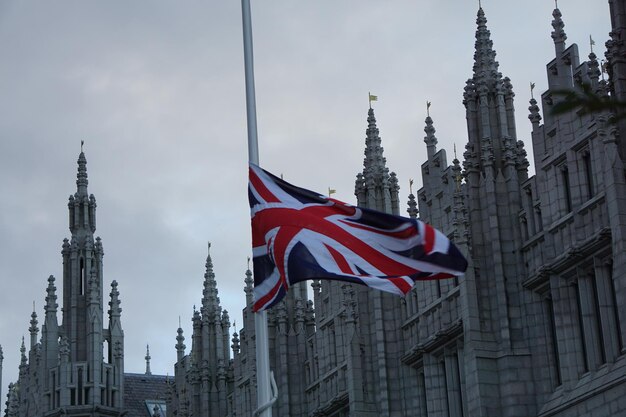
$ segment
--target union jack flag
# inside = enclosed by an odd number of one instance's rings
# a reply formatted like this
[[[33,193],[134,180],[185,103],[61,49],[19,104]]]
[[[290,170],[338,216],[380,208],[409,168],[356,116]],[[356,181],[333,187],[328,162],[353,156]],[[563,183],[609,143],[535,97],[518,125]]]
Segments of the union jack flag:
[[[351,205],[290,184],[251,163],[249,173],[249,197],[252,221],[253,263],[255,286],[253,311],[259,311],[271,307],[282,299],[291,285],[304,280],[317,279],[337,280],[364,285],[399,295],[405,295],[417,280],[449,278],[463,274],[467,267],[467,261],[456,247],[442,233],[421,221],[388,214]]]

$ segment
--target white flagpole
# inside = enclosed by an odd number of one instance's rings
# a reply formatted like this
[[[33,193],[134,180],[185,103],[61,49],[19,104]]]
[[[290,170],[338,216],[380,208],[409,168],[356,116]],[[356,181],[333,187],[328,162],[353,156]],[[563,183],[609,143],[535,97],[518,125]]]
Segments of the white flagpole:
[[[250,0],[242,0],[242,15],[246,96],[249,162],[259,165],[259,159],[257,131],[255,88],[254,81],[253,48],[251,22]],[[268,340],[267,311],[255,313],[256,355],[257,394],[258,416],[263,417],[272,417],[270,385],[269,351]]]

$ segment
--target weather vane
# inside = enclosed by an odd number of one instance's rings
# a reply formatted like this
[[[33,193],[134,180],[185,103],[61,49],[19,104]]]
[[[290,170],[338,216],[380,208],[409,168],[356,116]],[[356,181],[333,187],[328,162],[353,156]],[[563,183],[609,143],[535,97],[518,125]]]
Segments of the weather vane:
[[[535,83],[531,82],[530,83],[530,89],[531,95],[531,99],[534,99],[533,91],[535,87]]]
[[[413,192],[412,188],[414,180],[413,179],[409,179],[409,182],[410,194],[413,194]]]
[[[81,140],[81,152],[83,152],[83,150],[84,140]]]
[[[590,52],[593,53],[593,46],[595,45],[595,41],[593,40],[591,35],[589,35],[590,48]]]
[[[430,105],[431,107],[431,103],[430,101],[426,101],[427,112],[427,116],[430,117],[429,111]]]

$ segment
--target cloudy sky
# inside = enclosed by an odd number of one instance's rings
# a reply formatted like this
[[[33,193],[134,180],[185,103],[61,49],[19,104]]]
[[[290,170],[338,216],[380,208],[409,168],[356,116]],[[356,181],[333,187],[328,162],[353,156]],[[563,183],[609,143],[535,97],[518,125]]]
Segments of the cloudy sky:
[[[246,184],[247,147],[240,1],[64,1],[48,2],[1,0],[0,5],[0,341],[4,351],[2,407],[8,382],[16,379],[21,337],[26,336],[33,300],[41,323],[47,276],[61,276],[61,242],[69,236],[66,199],[75,190],[76,160],[84,139],[89,173],[89,190],[98,200],[98,235],[102,237],[105,251],[105,288],[117,279],[122,300],[127,372],[144,372],[145,344],[150,343],[153,373],[172,373],[179,315],[190,345],[192,305],[200,303],[207,243],[212,241],[212,254],[222,305],[239,324],[244,299],[243,280],[250,244]],[[261,165],[299,185],[321,191],[335,187],[339,199],[353,202],[354,175],[362,168],[368,90],[380,98],[374,105],[389,168],[397,172],[405,200],[410,177],[420,184],[419,167],[425,156],[424,134],[425,102],[429,99],[439,142],[452,160],[453,143],[462,150],[467,138],[461,90],[471,74],[477,2],[465,0],[252,1],[260,154]],[[554,3],[549,0],[482,0],[502,74],[511,77],[516,94],[518,138],[530,143],[527,113],[530,81],[535,82],[537,96],[546,88],[545,65],[554,55],[550,24]],[[569,44],[578,42],[582,58],[589,54],[589,34],[602,54],[610,27],[607,1],[560,0]]]

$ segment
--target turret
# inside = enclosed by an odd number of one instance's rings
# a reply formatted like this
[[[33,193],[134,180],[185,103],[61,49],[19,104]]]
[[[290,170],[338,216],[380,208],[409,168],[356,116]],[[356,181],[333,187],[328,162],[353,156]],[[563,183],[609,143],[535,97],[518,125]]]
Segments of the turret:
[[[78,159],[77,190],[69,199],[69,218],[71,238],[64,240],[62,249],[63,261],[63,329],[70,345],[70,355],[72,361],[87,361],[94,358],[88,358],[88,353],[92,348],[88,346],[87,335],[91,330],[91,323],[87,322],[89,301],[90,294],[94,294],[100,304],[102,299],[102,258],[103,254],[101,241],[98,237],[94,242],[96,204],[94,195],[89,196],[87,189],[88,181],[85,155],[82,149]],[[89,279],[93,270],[95,274],[94,280]],[[102,305],[94,307],[102,313]],[[92,282],[96,287],[91,289]],[[101,333],[102,329],[96,330]]]

